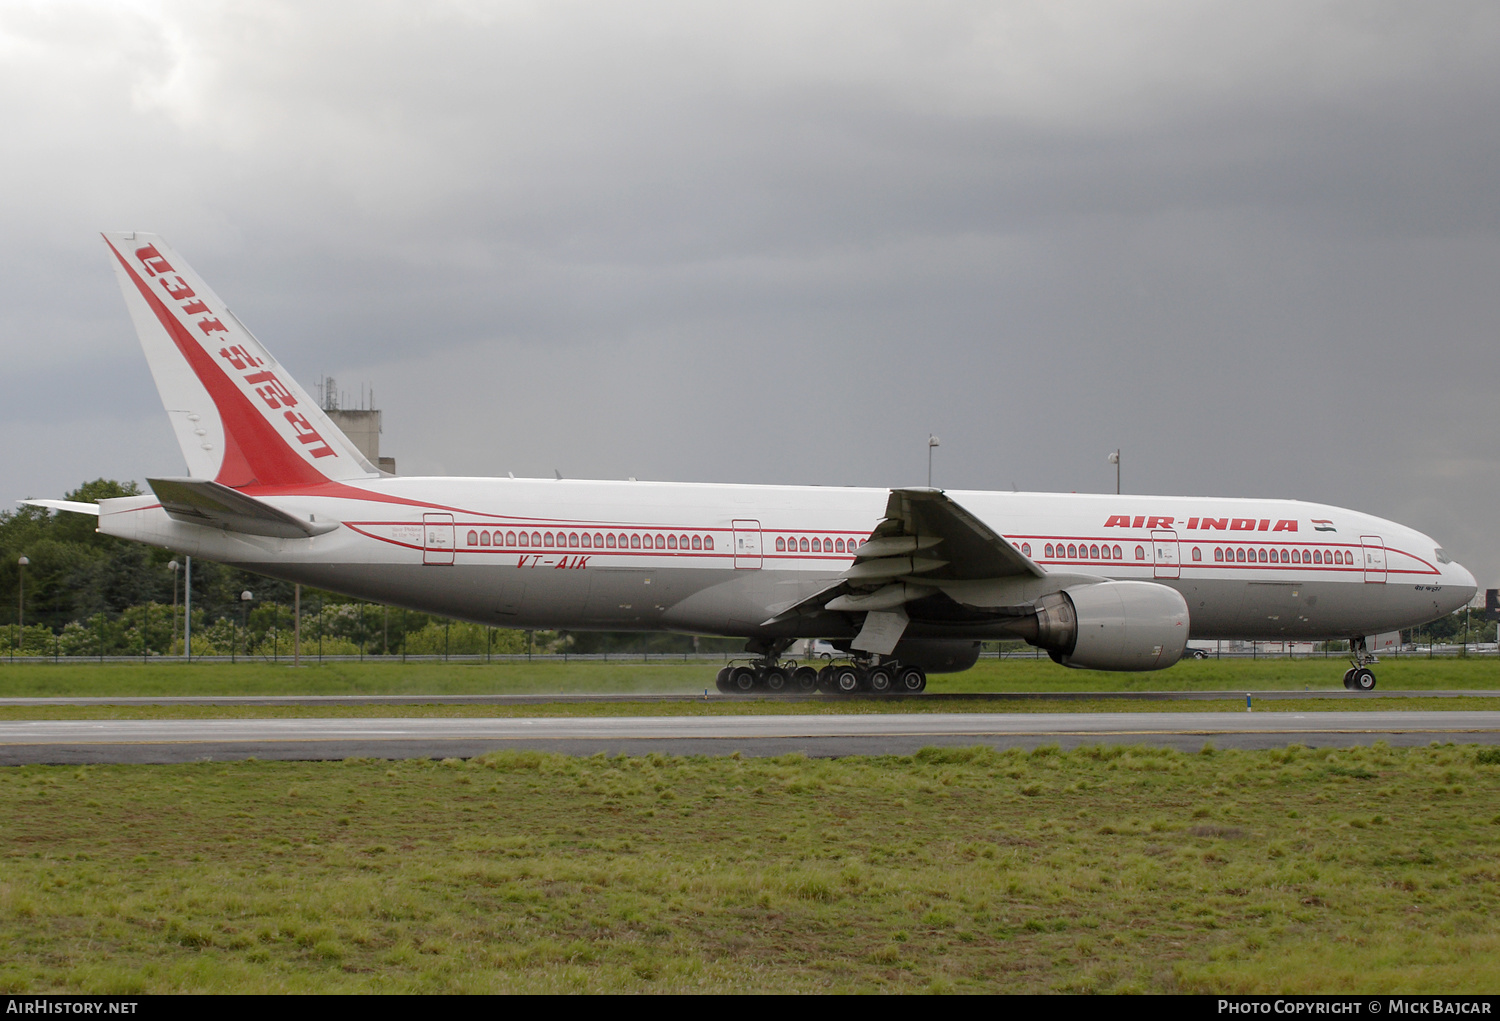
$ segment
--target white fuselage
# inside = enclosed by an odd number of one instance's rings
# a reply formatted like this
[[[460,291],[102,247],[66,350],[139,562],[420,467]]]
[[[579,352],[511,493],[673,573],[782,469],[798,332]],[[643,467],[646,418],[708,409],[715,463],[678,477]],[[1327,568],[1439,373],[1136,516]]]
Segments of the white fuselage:
[[[249,490],[256,498],[304,519],[342,522],[337,530],[305,539],[258,537],[170,519],[152,496],[110,500],[101,505],[100,531],[359,597],[504,627],[673,631],[742,636],[847,638],[858,631],[858,616],[764,626],[769,618],[833,583],[855,560],[849,543],[864,540],[883,516],[890,490],[878,489],[473,478],[389,478],[297,488]],[[1369,634],[1418,625],[1462,607],[1476,592],[1472,574],[1441,556],[1433,539],[1399,524],[1345,509],[1296,501],[949,491],[948,495],[1027,555],[1060,585],[1068,578],[1154,581],[1179,591],[1188,604],[1193,638],[1326,638]],[[978,626],[927,633],[949,637],[1002,637],[1004,632]]]

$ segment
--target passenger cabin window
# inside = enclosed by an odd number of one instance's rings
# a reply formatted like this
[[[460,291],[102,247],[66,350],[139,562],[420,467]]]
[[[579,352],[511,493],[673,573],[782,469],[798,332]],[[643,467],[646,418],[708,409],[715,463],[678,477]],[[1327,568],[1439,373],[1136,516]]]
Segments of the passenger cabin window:
[[[470,530],[467,535],[467,539],[468,545],[473,546],[478,545],[478,533],[474,530]]]
[[[1202,555],[1201,550],[1197,547],[1193,547],[1192,552],[1192,561],[1202,561]]]
[[[637,549],[641,548],[641,540],[639,534],[633,534],[630,535],[630,547],[633,549]]]
[[[569,533],[568,538],[568,544],[570,548],[578,548],[580,544],[579,534],[575,533]]]
[[[1090,558],[1095,559],[1100,559],[1100,552],[1097,544],[1091,544],[1089,551]]]
[[[696,550],[702,548],[700,537],[695,535],[692,539],[692,548]]]
[[[810,551],[810,542],[805,536],[799,540],[799,551],[806,552]]]
[[[582,548],[592,548],[592,538],[589,533],[585,532],[580,536]]]
[[[845,552],[845,541],[842,537],[835,540],[835,546],[836,552]]]
[[[786,542],[784,537],[777,537],[775,546],[778,552],[786,552]]]
[[[1123,559],[1121,547],[1118,545],[1113,545],[1113,557],[1117,560]]]
[[[1068,547],[1068,557],[1071,559],[1077,558],[1077,549],[1076,545],[1070,543]]]
[[[491,546],[491,535],[487,530],[480,533],[480,546]]]
[[[1224,558],[1222,548],[1216,547],[1214,550],[1214,560],[1217,562],[1222,562]]]
[[[1145,551],[1143,546],[1139,545],[1135,548],[1135,559],[1140,561],[1145,559]]]
[[[1054,548],[1052,544],[1049,543],[1044,546],[1044,556],[1048,558],[1054,557]]]
[[[703,548],[706,550],[714,550],[714,541],[712,535],[708,535],[703,537]]]
[[[1021,549],[1023,554],[1028,557],[1031,557],[1031,548],[1028,543],[1023,542]]]

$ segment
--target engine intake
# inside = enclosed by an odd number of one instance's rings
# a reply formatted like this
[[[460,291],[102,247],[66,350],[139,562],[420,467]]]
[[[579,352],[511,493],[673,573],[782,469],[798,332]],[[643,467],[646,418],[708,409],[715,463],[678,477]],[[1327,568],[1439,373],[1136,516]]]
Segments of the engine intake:
[[[1184,653],[1189,632],[1189,608],[1179,592],[1163,585],[1148,582],[1118,581],[1078,586],[1046,595],[1036,602],[1036,634],[1027,641],[1046,650],[1056,663],[1074,668],[1125,671],[1154,670],[1172,666]]]

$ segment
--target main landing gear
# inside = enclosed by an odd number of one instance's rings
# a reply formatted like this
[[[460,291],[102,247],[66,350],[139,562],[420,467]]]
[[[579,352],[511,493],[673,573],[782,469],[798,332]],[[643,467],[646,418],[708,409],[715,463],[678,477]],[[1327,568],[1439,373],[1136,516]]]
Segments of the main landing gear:
[[[1365,639],[1361,636],[1351,639],[1351,667],[1344,675],[1343,681],[1345,689],[1361,691],[1372,691],[1376,686],[1376,677],[1369,664],[1378,663],[1378,657],[1368,652]]]
[[[763,660],[749,664],[728,666],[718,672],[716,684],[719,692],[734,694],[803,695],[818,692],[835,695],[874,694],[919,694],[926,689],[926,674],[920,667],[872,659],[868,662],[855,661],[816,668],[794,663]]]

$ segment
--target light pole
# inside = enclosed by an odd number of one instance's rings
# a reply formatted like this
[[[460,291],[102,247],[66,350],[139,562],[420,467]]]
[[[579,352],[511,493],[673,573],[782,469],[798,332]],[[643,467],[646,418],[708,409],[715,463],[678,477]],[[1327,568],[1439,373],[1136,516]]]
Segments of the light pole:
[[[927,442],[928,452],[928,488],[932,488],[933,450],[940,445],[940,440],[934,435],[930,434]]]
[[[185,559],[184,574],[184,619],[183,623],[184,653],[189,663],[191,661],[191,618],[192,606],[191,557],[187,555]]]
[[[1116,491],[1118,496],[1121,492],[1120,475],[1121,453],[1120,448],[1109,455],[1109,463],[1116,465],[1117,481]]]
[[[178,616],[178,573],[181,565],[175,559],[170,561],[167,566],[173,577],[173,595],[171,633],[171,637],[168,654],[173,654],[176,648]]]
[[[242,629],[245,633],[246,650],[248,659],[248,606],[253,597],[252,592],[247,589],[240,594],[240,600],[242,604]],[[233,653],[232,654],[232,663],[234,662]]]
[[[19,575],[18,594],[18,632],[16,645],[21,646],[24,642],[24,569],[29,563],[29,559],[24,555],[19,557],[17,562]]]

